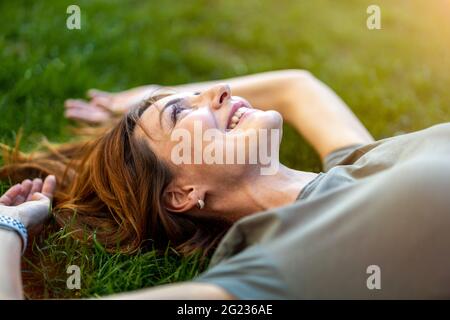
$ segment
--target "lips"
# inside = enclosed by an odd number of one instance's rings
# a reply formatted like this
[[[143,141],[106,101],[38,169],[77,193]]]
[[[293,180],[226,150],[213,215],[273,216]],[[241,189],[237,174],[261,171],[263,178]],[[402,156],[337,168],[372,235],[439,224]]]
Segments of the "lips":
[[[234,129],[239,122],[241,118],[244,114],[250,107],[247,103],[241,100],[236,102],[232,105],[230,113],[228,119],[226,129],[230,130]]]

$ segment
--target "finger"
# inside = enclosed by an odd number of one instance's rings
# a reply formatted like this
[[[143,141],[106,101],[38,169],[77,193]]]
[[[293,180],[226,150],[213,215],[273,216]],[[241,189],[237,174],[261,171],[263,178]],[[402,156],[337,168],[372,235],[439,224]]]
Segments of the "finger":
[[[91,89],[87,91],[87,96],[92,99],[93,98],[97,97],[102,96],[106,97],[111,95],[111,93],[103,91],[96,89]]]
[[[43,183],[42,179],[38,178],[35,178],[32,183],[32,187],[30,191],[26,200],[26,201],[30,201],[33,194],[37,192],[40,192],[42,188]]]
[[[88,102],[84,100],[76,99],[70,99],[66,100],[64,105],[66,109],[66,110],[73,109],[93,110],[98,111],[104,111],[111,112],[110,108],[111,104],[111,102],[110,98],[102,97],[97,97],[92,99],[92,100]]]
[[[22,188],[21,184],[16,184],[8,189],[0,198],[0,203],[7,206],[11,206],[14,202],[17,196],[22,192]]]
[[[91,100],[90,102],[83,100],[81,100],[69,99],[65,101],[64,105],[66,109],[70,109],[74,108],[81,109],[88,109],[103,110],[107,110],[107,107],[104,106],[104,104],[109,104],[107,100],[103,100],[101,99],[97,102],[99,103],[93,103]]]
[[[41,194],[42,192],[42,194],[50,199],[50,202],[53,198],[53,197],[56,187],[56,179],[54,175],[50,175],[46,177],[43,183]]]
[[[31,189],[33,184],[31,180],[29,179],[24,179],[22,183],[22,191],[21,195],[23,196],[27,196]]]
[[[41,201],[46,203],[50,201],[50,198],[42,193],[38,192],[34,192],[36,193],[32,194],[31,199],[33,201]]]
[[[32,181],[29,179],[27,179],[23,181],[21,185],[22,187],[21,193],[17,195],[15,200],[13,203],[13,205],[19,205],[26,201],[27,198],[30,191],[32,187]]]
[[[77,104],[72,104],[66,107],[66,110],[87,110],[90,112],[96,112],[100,111],[105,112],[105,108],[99,105],[96,105],[92,103],[75,103]]]
[[[94,123],[97,121],[93,120],[92,119],[92,115],[87,112],[80,110],[73,109],[69,109],[64,112],[64,116],[69,119],[77,121],[81,121],[90,123]]]
[[[85,113],[80,112],[77,110],[66,110],[64,113],[65,118],[77,121],[88,122],[90,123],[94,122],[90,120],[91,117],[86,118],[83,114]]]
[[[64,112],[66,118],[74,120],[82,121],[90,123],[101,123],[106,121],[110,119],[110,114],[104,111],[96,110],[73,109],[72,109],[69,109]]]
[[[81,108],[82,107],[88,106],[89,104],[87,101],[79,99],[67,99],[64,104],[64,105],[66,108],[79,107]]]
[[[105,108],[109,109],[111,105],[111,101],[110,97],[109,97],[97,96],[99,97],[94,97],[91,101],[92,104]]]

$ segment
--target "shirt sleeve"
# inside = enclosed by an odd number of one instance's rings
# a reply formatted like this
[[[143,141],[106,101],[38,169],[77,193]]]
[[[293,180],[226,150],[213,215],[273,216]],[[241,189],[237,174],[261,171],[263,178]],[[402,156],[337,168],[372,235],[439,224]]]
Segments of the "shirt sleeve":
[[[238,299],[266,300],[285,299],[292,299],[285,283],[273,262],[274,260],[267,256],[257,244],[234,256],[212,267],[192,281],[196,282],[213,284],[219,286]]]
[[[364,144],[354,144],[349,146],[348,146],[337,149],[330,153],[324,158],[323,162],[323,166],[324,172],[328,171],[332,168],[340,164],[349,155]],[[344,164],[348,164],[350,163],[346,163]]]

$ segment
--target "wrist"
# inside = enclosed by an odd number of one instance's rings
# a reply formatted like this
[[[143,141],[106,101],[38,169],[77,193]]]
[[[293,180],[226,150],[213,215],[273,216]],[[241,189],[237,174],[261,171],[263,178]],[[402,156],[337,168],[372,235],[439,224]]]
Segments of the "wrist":
[[[2,233],[4,234],[9,233],[10,235],[7,237],[12,238],[11,234],[16,234],[17,235],[15,236],[20,238],[22,243],[22,254],[25,252],[27,244],[28,237],[28,233],[26,228],[24,224],[18,219],[9,215],[4,215],[0,214],[0,228],[3,232]]]
[[[29,215],[23,214],[22,215],[18,207],[12,207],[13,210],[8,210],[6,213],[2,212],[4,210],[0,210],[0,218],[1,216],[6,217],[10,217],[18,221],[24,225],[26,229],[28,229],[29,219],[27,219],[27,216]]]

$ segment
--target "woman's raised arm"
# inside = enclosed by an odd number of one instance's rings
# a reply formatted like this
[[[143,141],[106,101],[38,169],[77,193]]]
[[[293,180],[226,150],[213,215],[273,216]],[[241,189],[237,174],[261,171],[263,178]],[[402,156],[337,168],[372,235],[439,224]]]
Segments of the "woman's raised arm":
[[[155,91],[163,92],[167,89],[178,91],[201,91],[219,83],[226,83],[230,86],[233,95],[241,96],[248,100],[252,105],[263,110],[271,109],[280,112],[285,120],[293,125],[307,140],[316,150],[322,158],[334,150],[353,144],[362,143],[369,143],[373,141],[372,137],[363,125],[344,102],[328,87],[308,72],[303,70],[292,69],[266,72],[226,79],[164,87],[159,87],[155,85],[144,86],[117,93],[107,93],[96,90],[89,90],[90,101],[66,100],[66,115],[70,118],[95,122],[101,122],[109,117],[108,112],[117,113],[124,112]]]
[[[364,126],[346,104],[327,86],[307,71],[293,69],[267,72],[246,76],[216,81],[185,85],[174,87],[178,90],[201,90],[215,84],[222,82],[229,84],[231,88],[232,94],[244,97],[254,106],[263,110],[271,109],[280,112],[285,120],[294,126],[318,152],[322,159],[331,152],[340,148],[355,144],[366,144],[372,142],[373,138]]]
[[[297,71],[296,79],[289,87],[285,98],[288,100],[288,105],[283,111],[283,117],[295,127],[311,144],[323,159],[330,153],[335,150],[344,147],[356,144],[366,144],[374,141],[372,136],[361,122],[340,97],[321,81],[317,79],[309,73],[304,71]]]

